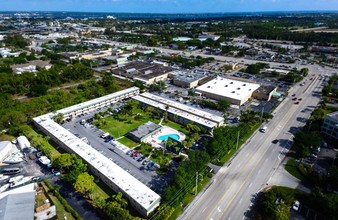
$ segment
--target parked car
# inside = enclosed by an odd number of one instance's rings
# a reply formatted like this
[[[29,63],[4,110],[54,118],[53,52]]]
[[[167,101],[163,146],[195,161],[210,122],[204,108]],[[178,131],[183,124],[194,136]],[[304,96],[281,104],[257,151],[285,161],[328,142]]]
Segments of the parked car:
[[[142,165],[146,165],[149,161],[149,159],[145,159],[142,163]]]
[[[298,211],[300,206],[300,202],[297,200],[295,201],[294,202],[292,208],[294,211]]]
[[[145,156],[142,156],[138,158],[137,161],[140,162],[146,158]]]
[[[133,158],[133,159],[137,160],[141,157],[144,156],[140,153],[136,154]]]
[[[127,153],[125,154],[130,155],[135,151],[131,149],[132,150],[127,151]]]
[[[136,151],[135,151],[129,156],[134,157],[140,152]]]
[[[147,168],[150,168],[155,165],[155,162],[151,161],[150,161],[147,166]]]

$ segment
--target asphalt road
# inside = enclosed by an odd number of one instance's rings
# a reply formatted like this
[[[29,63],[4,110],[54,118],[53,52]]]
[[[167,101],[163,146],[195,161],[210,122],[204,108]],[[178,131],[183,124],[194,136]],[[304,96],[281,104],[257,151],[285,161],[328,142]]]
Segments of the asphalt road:
[[[240,152],[232,159],[230,164],[223,166],[217,174],[213,177],[211,185],[205,190],[200,193],[190,205],[186,208],[184,212],[178,219],[208,219],[212,220],[219,219],[245,219],[255,197],[256,193],[269,186],[269,182],[279,167],[292,143],[293,134],[303,126],[313,110],[320,100],[318,93],[321,89],[321,83],[320,78],[317,74],[313,80],[308,80],[313,76],[308,76],[304,86],[297,85],[290,91],[290,96],[285,99],[276,109],[273,113],[275,117],[265,125],[269,128],[265,134],[258,131],[242,146]],[[295,104],[291,96],[295,93],[297,98],[302,98],[299,104]],[[275,144],[271,143],[275,139],[279,139],[279,143]],[[310,71],[311,75],[319,73],[316,71]]]

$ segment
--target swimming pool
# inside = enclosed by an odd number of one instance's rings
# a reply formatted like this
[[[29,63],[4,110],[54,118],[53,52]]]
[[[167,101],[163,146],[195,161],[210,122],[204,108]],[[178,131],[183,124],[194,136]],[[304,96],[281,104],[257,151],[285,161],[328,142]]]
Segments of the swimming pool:
[[[158,141],[159,139],[161,141],[166,140],[170,137],[175,140],[179,140],[180,138],[180,136],[176,134],[169,134],[167,135],[163,135],[158,137]]]

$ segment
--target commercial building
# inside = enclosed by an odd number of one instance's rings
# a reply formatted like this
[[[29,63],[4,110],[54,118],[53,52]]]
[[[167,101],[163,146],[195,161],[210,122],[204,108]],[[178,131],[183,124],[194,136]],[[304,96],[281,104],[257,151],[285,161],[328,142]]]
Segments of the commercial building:
[[[82,114],[110,105],[119,101],[139,94],[139,88],[137,87],[133,87],[114,93],[95,99],[88,101],[72,106],[56,111],[56,115],[60,113],[64,115],[64,119],[71,118],[75,117]]]
[[[181,124],[187,124],[193,122],[208,129],[212,129],[215,127],[221,126],[224,122],[224,118],[186,105],[158,96],[146,92],[132,98],[139,101],[141,105],[150,106],[159,109],[164,112],[168,112],[168,118],[171,120]]]
[[[112,70],[113,75],[118,76],[120,76],[135,80],[139,80],[145,84],[149,85],[154,83],[165,79],[168,78],[168,74],[172,72],[172,69],[164,64],[160,64],[155,62],[149,63],[145,62],[141,62],[135,61],[137,62],[132,62],[127,64],[122,67],[115,69]]]
[[[327,137],[329,138],[337,141],[338,139],[338,111],[336,112],[334,112],[327,115],[326,116],[323,123],[321,130],[322,134]]]
[[[134,208],[144,216],[148,216],[155,208],[159,206],[161,197],[137,179],[89,145],[55,122],[51,119],[58,113],[63,113],[67,117],[71,117],[101,107],[108,105],[122,99],[131,97],[139,93],[139,90],[136,86],[128,89],[114,93],[109,95],[60,110],[55,113],[50,113],[34,118],[33,121],[37,126],[40,129],[54,141],[65,150],[70,153],[74,153],[87,163],[93,174],[99,178],[116,192],[122,192]]]
[[[180,71],[175,71],[170,73],[170,74],[173,78],[173,83],[174,85],[186,88],[193,88],[197,87],[201,79],[208,77],[205,75],[192,72]]]
[[[273,94],[277,92],[277,87],[273,86],[261,86],[256,90],[254,91],[252,96],[257,99],[262,100],[270,101]]]
[[[9,155],[12,150],[12,143],[8,141],[1,141],[0,144],[0,163],[2,163],[5,158]]]
[[[261,86],[258,84],[252,83],[219,77],[218,77],[196,88],[196,91],[200,93],[204,96],[212,99],[219,100],[226,100],[235,105],[242,105],[252,97],[253,92]]]
[[[199,39],[197,40],[204,41],[208,39],[214,40],[215,41],[219,39],[221,37],[218,35],[199,35],[198,38]]]
[[[50,61],[35,60],[33,61],[28,62],[30,63],[22,64],[12,65],[11,67],[14,73],[18,74],[22,74],[24,72],[29,72],[33,73],[37,72],[37,67],[44,68],[48,70],[53,66],[48,62]]]

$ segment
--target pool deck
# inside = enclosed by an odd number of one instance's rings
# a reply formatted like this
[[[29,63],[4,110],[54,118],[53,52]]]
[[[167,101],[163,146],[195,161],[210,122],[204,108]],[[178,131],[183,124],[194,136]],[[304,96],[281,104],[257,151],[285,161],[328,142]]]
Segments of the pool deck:
[[[186,139],[186,135],[185,134],[174,129],[166,126],[163,126],[158,132],[145,139],[144,142],[152,145],[153,147],[158,148],[163,148],[162,143],[162,142],[163,141],[159,140],[160,135],[161,136],[172,134],[174,134],[179,135],[179,139],[178,141],[182,142]]]

